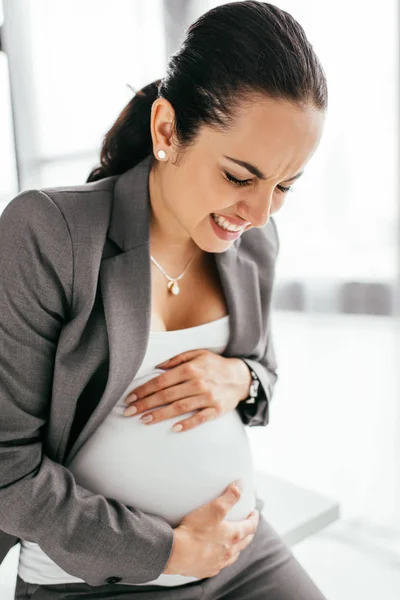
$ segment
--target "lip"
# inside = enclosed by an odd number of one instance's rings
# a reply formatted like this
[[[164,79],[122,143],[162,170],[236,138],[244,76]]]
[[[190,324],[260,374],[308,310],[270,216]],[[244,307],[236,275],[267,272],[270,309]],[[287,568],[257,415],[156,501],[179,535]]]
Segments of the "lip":
[[[243,233],[244,229],[242,231],[236,232],[230,232],[219,227],[210,214],[209,216],[212,228],[218,237],[226,241],[231,241],[236,239]]]
[[[219,213],[215,213],[213,214],[217,214],[223,217],[230,223],[234,225],[245,226],[249,225],[250,223],[241,219],[239,219]]]

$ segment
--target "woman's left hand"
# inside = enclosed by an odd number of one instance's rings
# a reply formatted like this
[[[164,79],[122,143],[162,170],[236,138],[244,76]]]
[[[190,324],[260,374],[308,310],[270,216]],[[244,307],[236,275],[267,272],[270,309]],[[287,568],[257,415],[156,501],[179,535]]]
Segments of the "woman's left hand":
[[[161,406],[166,406],[144,416],[151,415],[152,419],[148,424],[152,424],[184,414],[194,410],[199,410],[196,414],[174,425],[173,431],[184,431],[190,429],[236,408],[239,402],[247,397],[251,379],[250,370],[244,361],[238,358],[227,358],[206,349],[200,349],[182,353],[156,366],[167,371],[131,391],[125,400],[128,407],[124,412],[124,416],[136,415]],[[135,401],[132,397],[133,393],[138,397]]]

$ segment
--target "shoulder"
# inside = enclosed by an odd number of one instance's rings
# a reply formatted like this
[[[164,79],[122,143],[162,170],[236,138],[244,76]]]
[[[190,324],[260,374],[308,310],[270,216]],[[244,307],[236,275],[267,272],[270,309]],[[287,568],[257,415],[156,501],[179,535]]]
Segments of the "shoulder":
[[[4,215],[10,211],[31,209],[41,207],[49,207],[48,213],[54,212],[55,207],[62,214],[75,212],[77,211],[83,213],[92,210],[102,204],[106,205],[111,203],[115,182],[117,176],[112,176],[100,181],[77,185],[28,189],[20,192],[7,204],[3,211]]]
[[[8,203],[0,215],[0,278],[4,289],[12,290],[22,298],[39,293],[41,298],[41,306],[58,306],[62,312],[57,297],[63,303],[66,298],[70,299],[72,295],[73,259],[71,239],[66,221],[56,204],[40,190],[34,189],[21,192]]]
[[[117,176],[112,176],[99,181],[78,185],[51,187],[46,187],[38,189],[28,189],[15,196],[3,210],[2,218],[9,218],[13,215],[15,219],[34,225],[39,219],[49,236],[52,227],[60,227],[59,223],[62,221],[74,245],[94,245],[103,244],[108,229],[115,183]]]
[[[93,182],[85,183],[77,185],[62,186],[42,188],[39,190],[51,197],[61,198],[62,197],[71,199],[76,198],[82,198],[83,195],[88,198],[104,194],[106,195],[112,193],[114,188],[115,182],[118,176],[112,176]]]
[[[94,258],[101,253],[108,232],[115,182],[118,176],[112,176],[99,181],[78,185],[51,187],[24,190],[15,196],[4,208],[0,216],[0,231],[7,231],[14,240],[34,240],[43,251],[51,246],[54,251],[58,249],[58,253],[65,258],[66,248],[71,247],[79,258],[84,252],[87,259],[87,248],[93,249],[90,255]]]
[[[90,230],[96,236],[99,232],[95,230],[107,228],[112,205],[115,183],[118,176],[112,176],[99,181],[87,183],[80,185],[56,187],[48,187],[40,189],[41,193],[46,195],[51,201],[55,203],[67,222],[72,235],[85,235],[86,240]]]
[[[12,230],[15,236],[26,236],[28,231],[39,235],[41,231],[44,239],[46,239],[46,231],[48,239],[65,229],[67,231],[65,220],[57,205],[44,193],[38,189],[29,189],[21,192],[14,197],[5,207],[2,212],[0,217],[3,230]]]

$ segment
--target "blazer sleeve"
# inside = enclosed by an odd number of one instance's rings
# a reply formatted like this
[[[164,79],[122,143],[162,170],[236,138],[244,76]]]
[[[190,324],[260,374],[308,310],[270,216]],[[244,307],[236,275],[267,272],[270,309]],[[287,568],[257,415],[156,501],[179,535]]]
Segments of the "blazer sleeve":
[[[66,571],[93,586],[105,584],[108,577],[118,576],[125,583],[135,584],[155,580],[163,571],[171,554],[173,543],[173,529],[164,519],[76,485],[72,472],[45,454],[43,444],[51,403],[53,373],[58,340],[63,323],[67,320],[73,292],[73,257],[71,240],[67,224],[58,206],[44,193],[38,190],[29,190],[18,195],[6,206],[0,217],[0,527],[4,532],[35,543],[57,564]]]
[[[271,332],[268,337],[265,353],[259,361],[252,359],[240,357],[249,367],[255,371],[260,381],[260,385],[258,391],[258,395],[254,403],[248,404],[242,401],[237,405],[237,409],[244,424],[250,426],[266,426],[269,422],[269,406],[273,395],[275,384],[278,378],[276,360]]]
[[[260,385],[258,391],[258,395],[254,403],[248,404],[243,401],[239,402],[236,408],[244,424],[250,426],[266,426],[269,422],[269,408],[273,395],[276,383],[278,379],[278,366],[273,341],[271,319],[271,307],[275,274],[276,261],[279,253],[279,236],[276,224],[273,218],[270,217],[273,235],[273,244],[272,244],[274,256],[271,266],[271,273],[264,297],[264,304],[266,307],[266,324],[265,343],[259,356],[252,358],[240,356],[240,357],[249,367],[255,371],[260,381]]]

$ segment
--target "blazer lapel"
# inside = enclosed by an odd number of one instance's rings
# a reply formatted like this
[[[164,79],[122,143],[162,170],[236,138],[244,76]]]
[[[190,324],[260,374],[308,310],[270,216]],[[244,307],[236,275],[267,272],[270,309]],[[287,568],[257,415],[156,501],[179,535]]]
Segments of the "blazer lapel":
[[[250,356],[255,349],[259,340],[262,326],[261,298],[256,263],[250,259],[241,252],[240,237],[235,243],[222,253],[213,253],[214,260],[220,277],[230,316],[230,332],[229,343],[222,356],[231,357]]]
[[[101,423],[137,373],[145,355],[149,336],[151,315],[151,267],[149,237],[150,209],[148,185],[148,177],[152,162],[152,154],[137,165],[119,177],[116,183],[108,236],[122,250],[119,254],[103,259],[99,274],[109,345],[109,375],[105,389],[95,409],[70,450],[66,464],[72,459]],[[241,237],[223,253],[213,253],[228,307],[231,327],[228,345],[223,355],[227,357],[250,356],[255,348],[259,339],[262,323],[260,296],[256,263],[240,252]]]

